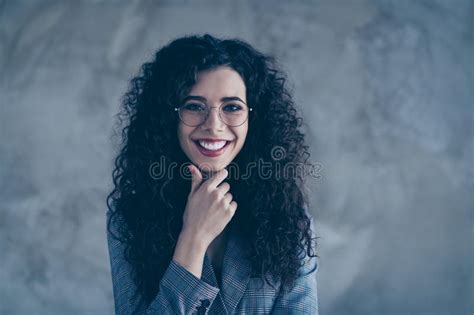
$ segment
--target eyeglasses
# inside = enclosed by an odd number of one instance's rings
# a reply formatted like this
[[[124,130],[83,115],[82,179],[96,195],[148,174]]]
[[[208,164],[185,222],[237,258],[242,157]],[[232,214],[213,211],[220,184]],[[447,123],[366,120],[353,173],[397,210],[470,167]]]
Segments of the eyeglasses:
[[[198,103],[188,103],[173,109],[178,112],[180,120],[186,125],[193,127],[200,125],[206,121],[210,112],[210,108],[206,105]],[[235,127],[242,125],[248,118],[249,111],[253,109],[241,104],[226,104],[219,107],[219,119],[228,126]]]

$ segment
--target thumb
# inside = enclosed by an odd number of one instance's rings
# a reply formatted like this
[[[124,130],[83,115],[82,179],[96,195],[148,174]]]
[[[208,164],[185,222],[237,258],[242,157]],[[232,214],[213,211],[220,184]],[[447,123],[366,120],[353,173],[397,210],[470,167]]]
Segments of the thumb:
[[[195,166],[191,164],[188,167],[192,175],[192,184],[191,191],[192,193],[196,191],[199,187],[202,181],[202,175],[199,169]]]

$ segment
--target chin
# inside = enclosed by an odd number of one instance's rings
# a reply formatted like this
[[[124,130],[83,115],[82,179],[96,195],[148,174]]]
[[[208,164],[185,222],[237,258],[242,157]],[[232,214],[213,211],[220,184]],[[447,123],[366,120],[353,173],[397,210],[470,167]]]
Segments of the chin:
[[[215,163],[203,162],[197,164],[200,170],[203,171],[217,172],[225,168],[228,164],[229,163]]]

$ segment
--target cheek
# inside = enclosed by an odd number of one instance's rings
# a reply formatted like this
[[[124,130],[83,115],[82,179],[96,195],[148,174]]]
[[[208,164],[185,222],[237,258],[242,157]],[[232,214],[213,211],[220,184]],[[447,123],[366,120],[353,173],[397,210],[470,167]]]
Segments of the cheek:
[[[248,128],[246,127],[240,130],[239,129],[238,136],[238,144],[237,144],[239,151],[242,148],[246,140]]]
[[[248,132],[248,126],[245,126],[241,132],[241,135],[240,136],[242,140],[242,143],[244,143],[246,139]]]
[[[177,136],[179,141],[180,146],[184,151],[187,142],[187,138],[189,133],[185,130],[187,129],[182,127],[183,126],[178,126],[177,132]]]

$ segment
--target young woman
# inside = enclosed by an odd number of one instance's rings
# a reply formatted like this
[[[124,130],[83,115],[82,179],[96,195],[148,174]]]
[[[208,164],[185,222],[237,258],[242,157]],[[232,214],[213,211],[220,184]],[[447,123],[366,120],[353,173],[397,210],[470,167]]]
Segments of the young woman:
[[[132,79],[130,89],[125,95],[119,121],[123,125],[121,150],[115,161],[113,176],[115,187],[107,198],[107,231],[116,314],[318,314],[318,305],[316,281],[317,257],[313,251],[314,222],[308,210],[302,169],[307,163],[309,156],[304,134],[300,130],[302,119],[298,116],[290,95],[285,86],[285,79],[272,57],[263,54],[239,39],[219,39],[207,34],[176,39],[158,51],[152,61],[144,64],[139,75]]]

